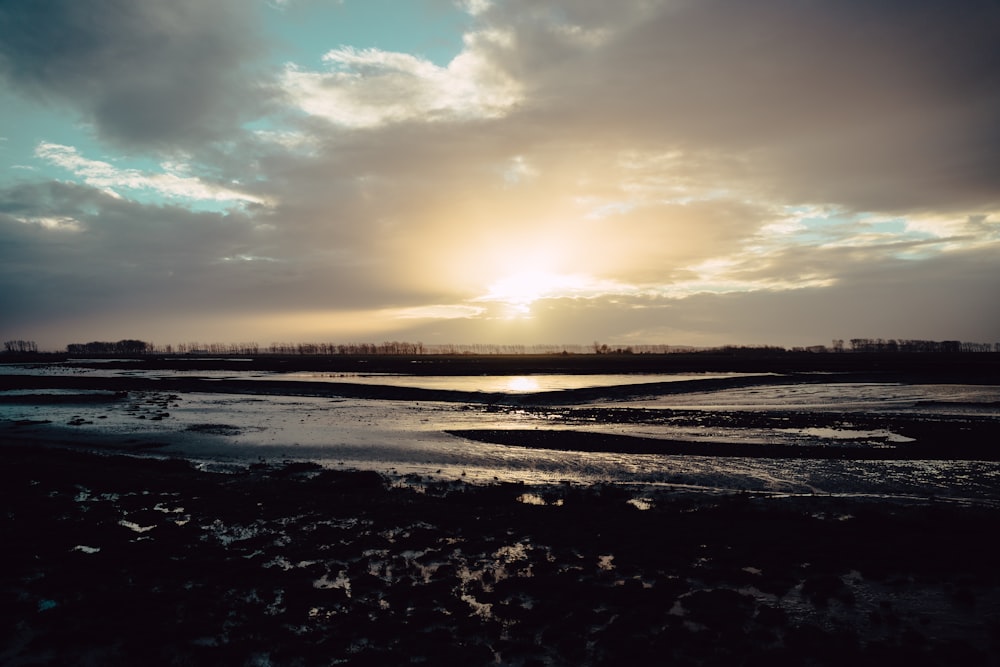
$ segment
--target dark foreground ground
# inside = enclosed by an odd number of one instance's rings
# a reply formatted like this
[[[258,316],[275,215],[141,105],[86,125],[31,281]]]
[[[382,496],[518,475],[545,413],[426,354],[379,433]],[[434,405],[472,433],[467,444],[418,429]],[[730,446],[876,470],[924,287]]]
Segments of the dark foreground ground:
[[[34,447],[0,447],[0,665],[248,665],[417,664],[440,665],[981,665],[1000,664],[1000,576],[994,542],[1000,510],[926,501],[903,504],[872,499],[693,494],[613,486],[530,488],[518,485],[479,486],[386,479],[373,473],[315,469],[307,464],[259,465],[231,474],[199,472],[181,460],[158,461]]]

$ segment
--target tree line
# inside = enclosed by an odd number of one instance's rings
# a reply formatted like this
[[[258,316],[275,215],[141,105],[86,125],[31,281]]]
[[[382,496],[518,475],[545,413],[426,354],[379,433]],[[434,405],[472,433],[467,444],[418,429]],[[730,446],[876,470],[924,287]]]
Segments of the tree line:
[[[115,342],[107,342],[97,341],[85,343],[75,343],[67,345],[67,353],[72,354],[121,355],[141,355],[151,351],[151,344],[140,340],[125,339]]]
[[[9,340],[3,342],[4,351],[10,353],[17,353],[21,354],[28,353],[37,353],[38,349],[37,345],[34,341],[26,340]]]
[[[855,352],[876,353],[948,353],[971,352],[1000,352],[1000,343],[976,343],[953,340],[937,341],[927,340],[854,338],[850,340],[851,350]]]

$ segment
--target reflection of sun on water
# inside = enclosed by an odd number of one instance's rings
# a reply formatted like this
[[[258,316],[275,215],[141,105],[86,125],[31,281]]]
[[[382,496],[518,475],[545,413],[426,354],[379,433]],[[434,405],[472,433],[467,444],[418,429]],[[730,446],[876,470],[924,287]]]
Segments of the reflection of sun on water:
[[[537,380],[533,378],[525,376],[518,376],[510,379],[507,384],[507,390],[513,392],[532,392],[540,390],[540,386]]]

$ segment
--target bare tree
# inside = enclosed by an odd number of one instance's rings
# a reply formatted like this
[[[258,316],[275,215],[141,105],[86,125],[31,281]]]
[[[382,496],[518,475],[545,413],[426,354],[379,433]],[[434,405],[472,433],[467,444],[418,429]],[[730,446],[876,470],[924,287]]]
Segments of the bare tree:
[[[38,353],[37,345],[34,341],[28,340],[8,340],[3,343],[5,351],[9,353]]]

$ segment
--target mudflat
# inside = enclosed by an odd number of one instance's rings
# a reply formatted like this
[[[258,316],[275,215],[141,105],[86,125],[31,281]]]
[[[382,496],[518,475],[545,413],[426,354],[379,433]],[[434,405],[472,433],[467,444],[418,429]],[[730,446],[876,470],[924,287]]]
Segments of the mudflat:
[[[141,459],[45,448],[8,446],[0,450],[2,507],[2,664],[505,664],[874,664],[994,665],[1000,653],[1000,577],[988,538],[997,524],[998,509],[929,500],[906,503],[818,496],[717,495],[621,485],[474,485],[409,478],[390,479],[371,472],[326,470],[308,464],[256,465],[231,473],[200,472],[185,461]]]
[[[333,664],[592,665],[645,664],[714,665],[1000,665],[1000,579],[991,540],[1000,519],[994,365],[927,357],[911,365],[850,355],[785,359],[716,359],[700,369],[764,375],[515,394],[351,383],[352,372],[463,375],[480,371],[518,373],[691,372],[683,357],[661,359],[547,358],[164,360],[63,364],[57,372],[28,368],[0,375],[0,407],[16,417],[0,423],[0,543],[4,556],[0,580],[0,664],[328,665]],[[247,377],[236,372],[297,370],[298,366],[346,376],[333,382]],[[372,467],[360,470],[337,460],[352,452]],[[378,457],[415,464],[390,473]],[[767,407],[731,407],[767,395]],[[260,441],[283,437],[301,442],[267,446]],[[848,397],[843,409],[815,403]],[[479,465],[480,477],[458,475],[469,465]]]

